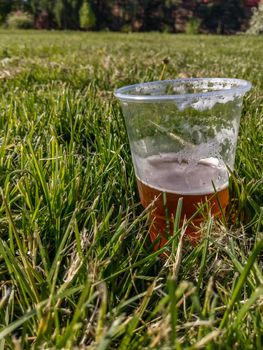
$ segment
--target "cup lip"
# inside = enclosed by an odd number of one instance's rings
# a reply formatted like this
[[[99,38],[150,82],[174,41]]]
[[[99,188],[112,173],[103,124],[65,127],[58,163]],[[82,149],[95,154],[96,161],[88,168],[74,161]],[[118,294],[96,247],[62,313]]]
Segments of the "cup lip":
[[[119,88],[114,91],[114,96],[122,101],[138,102],[148,102],[171,101],[171,100],[178,101],[188,98],[190,99],[195,98],[217,97],[218,95],[223,96],[238,94],[243,95],[250,90],[252,86],[251,82],[242,79],[232,78],[210,78],[207,77],[203,78],[182,78],[166,80],[154,81],[135,84],[129,85]],[[187,83],[195,82],[196,81],[201,81],[218,83],[222,82],[234,83],[238,85],[238,86],[228,89],[221,89],[212,91],[196,93],[188,93],[169,95],[132,95],[127,93],[129,90],[146,86],[150,86],[156,84],[165,84],[182,82]]]

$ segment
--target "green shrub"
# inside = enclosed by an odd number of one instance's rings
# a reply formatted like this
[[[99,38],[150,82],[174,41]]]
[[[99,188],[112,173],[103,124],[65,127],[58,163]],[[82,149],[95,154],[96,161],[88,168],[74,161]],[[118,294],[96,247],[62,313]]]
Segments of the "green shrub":
[[[200,20],[195,18],[192,18],[188,20],[185,27],[185,33],[190,35],[194,34],[198,34],[199,33],[201,21]]]
[[[131,33],[132,31],[132,26],[129,24],[124,24],[121,28],[120,32],[121,31],[123,33]]]
[[[259,7],[255,10],[253,15],[250,21],[250,26],[248,30],[247,31],[248,34],[259,35],[259,34],[263,34],[263,5],[262,1],[259,5]]]
[[[32,28],[34,23],[33,16],[28,13],[20,11],[16,11],[9,14],[7,18],[7,27],[11,29],[28,29]]]
[[[79,14],[80,20],[80,25],[81,29],[85,29],[86,30],[90,29],[94,27],[96,23],[96,18],[94,13],[89,3],[85,0],[83,3],[82,8],[81,6]]]

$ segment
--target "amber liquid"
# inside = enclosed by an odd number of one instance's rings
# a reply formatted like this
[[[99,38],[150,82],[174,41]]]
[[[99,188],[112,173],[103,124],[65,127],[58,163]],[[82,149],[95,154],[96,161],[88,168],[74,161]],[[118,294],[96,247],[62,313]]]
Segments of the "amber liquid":
[[[176,213],[179,198],[183,198],[183,205],[181,217],[181,225],[183,220],[191,218],[196,212],[200,205],[205,204],[204,208],[209,208],[211,214],[218,217],[221,216],[229,202],[228,181],[228,174],[226,168],[218,165],[218,162],[211,158],[204,159],[194,165],[190,165],[186,163],[177,163],[170,153],[168,158],[166,155],[150,157],[149,159],[138,162],[142,167],[141,173],[146,177],[148,184],[137,176],[137,181],[140,198],[142,204],[144,208],[151,207],[151,220],[150,239],[155,245],[155,249],[162,247],[167,241],[169,234],[173,234],[174,230],[173,224]],[[204,209],[197,214],[188,226],[186,230],[186,235],[192,244],[196,244],[200,237],[200,223],[205,220]],[[217,189],[215,194],[214,187]]]

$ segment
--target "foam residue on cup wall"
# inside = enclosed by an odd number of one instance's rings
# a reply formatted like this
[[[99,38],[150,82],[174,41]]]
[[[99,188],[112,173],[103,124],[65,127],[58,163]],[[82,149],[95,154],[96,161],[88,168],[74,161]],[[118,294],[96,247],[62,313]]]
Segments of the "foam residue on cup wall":
[[[218,159],[221,166],[226,164],[232,169],[234,165],[235,150],[238,130],[238,123],[233,123],[232,128],[224,128],[219,131],[216,130],[216,127],[210,127],[209,132],[212,128],[213,137],[208,138],[203,134],[207,135],[208,131],[203,129],[207,128],[196,124],[192,128],[187,121],[180,128],[186,129],[191,135],[192,142],[186,141],[182,138],[174,133],[168,132],[162,134],[150,136],[131,142],[131,146],[132,152],[137,156],[145,158],[161,153],[171,154],[176,155],[177,162],[181,163],[187,161],[189,165],[195,166],[200,159],[214,157]]]
[[[179,111],[183,111],[187,108],[191,108],[197,111],[201,111],[210,110],[217,104],[225,104],[237,100],[236,106],[241,108],[242,106],[242,95],[232,94],[228,94],[230,95],[222,95],[210,97],[201,98],[203,97],[201,97],[197,99],[196,98],[192,99],[187,99],[180,101],[176,101],[176,105]]]
[[[231,123],[226,127],[221,127],[218,131],[217,125],[211,126],[195,125],[191,127],[186,121],[185,129],[192,130],[192,138],[195,139],[195,144],[194,149],[190,150],[184,149],[183,152],[188,152],[187,156],[191,163],[192,159],[215,156],[219,159],[220,163],[226,164],[232,169],[234,166],[235,154],[239,125],[239,119],[237,116],[241,114],[242,102],[242,96],[235,94],[230,95],[215,96],[212,98],[199,99],[194,101],[189,100],[179,106],[177,103],[177,108],[181,111],[186,108],[190,108],[200,112],[206,113],[206,111],[211,111],[215,113],[213,109],[217,103],[219,106],[224,105],[228,111],[229,115],[231,115]],[[202,139],[206,128],[213,129],[214,137],[212,137],[205,142]],[[222,115],[217,117],[220,122],[226,116]],[[188,153],[194,151],[192,156]],[[206,123],[209,125],[209,118]]]

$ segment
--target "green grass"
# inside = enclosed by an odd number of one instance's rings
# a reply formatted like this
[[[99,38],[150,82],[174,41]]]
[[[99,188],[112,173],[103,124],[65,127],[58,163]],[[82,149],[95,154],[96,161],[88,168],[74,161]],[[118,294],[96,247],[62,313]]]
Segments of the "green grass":
[[[0,349],[163,349],[263,349],[263,275],[262,270],[263,180],[263,37],[250,37],[188,36],[151,33],[147,34],[110,34],[55,32],[2,32],[0,34],[0,187]],[[148,231],[147,214],[140,206],[127,138],[120,107],[113,96],[113,90],[126,84],[167,78],[204,76],[243,78],[252,81],[254,88],[245,98],[238,143],[235,172],[231,181],[231,204],[226,217],[226,224],[216,222],[209,217],[204,228],[204,238],[197,247],[176,246],[171,239],[170,245],[175,253],[166,263],[145,246]],[[164,67],[163,60],[168,57],[170,62]]]

